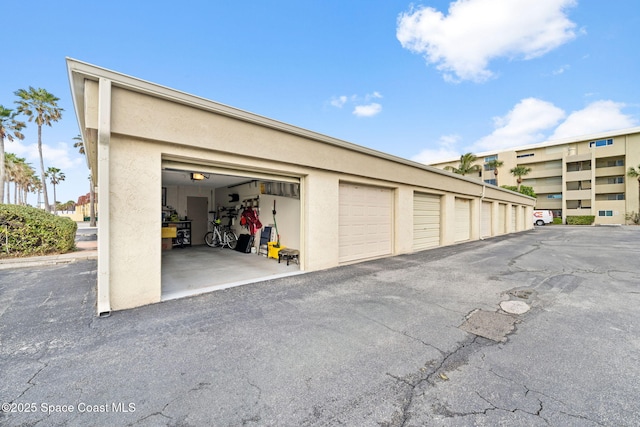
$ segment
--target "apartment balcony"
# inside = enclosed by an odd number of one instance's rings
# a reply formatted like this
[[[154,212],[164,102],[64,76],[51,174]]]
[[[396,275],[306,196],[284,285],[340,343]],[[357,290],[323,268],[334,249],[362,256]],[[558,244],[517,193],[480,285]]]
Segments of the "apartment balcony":
[[[617,176],[622,176],[626,175],[626,171],[624,166],[614,166],[612,167],[600,167],[596,168],[596,177]]]
[[[563,196],[565,200],[587,200],[591,199],[592,191],[591,189],[586,189],[584,190],[568,190],[564,192]]]
[[[578,209],[565,209],[563,213],[567,216],[575,216],[590,215],[594,215],[592,209],[590,208],[580,208]]]
[[[533,185],[534,191],[538,194],[558,194],[562,193],[562,184],[550,184],[548,185]],[[523,183],[523,185],[528,185],[524,183]]]
[[[581,171],[571,171],[566,172],[565,179],[565,181],[569,182],[574,181],[586,181],[591,180],[592,174],[592,170],[583,170]]]
[[[538,197],[535,206],[536,209],[544,209],[555,210],[562,209],[562,199],[549,199],[545,197]]]
[[[562,176],[562,168],[551,168],[549,169],[541,168],[539,169],[534,169],[528,174],[526,176],[527,179],[537,179],[541,178],[560,177]]]
[[[580,154],[574,155],[568,155],[566,158],[566,163],[578,162],[589,161],[591,160],[591,153],[589,152],[587,153]]]
[[[602,184],[596,185],[595,193],[597,194],[612,193],[625,193],[625,184],[621,183],[617,184]]]

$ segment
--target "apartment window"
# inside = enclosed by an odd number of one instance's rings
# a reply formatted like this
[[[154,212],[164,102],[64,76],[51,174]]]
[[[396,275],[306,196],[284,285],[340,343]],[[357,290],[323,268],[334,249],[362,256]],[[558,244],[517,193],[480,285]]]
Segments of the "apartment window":
[[[562,199],[562,194],[548,194],[547,197],[549,199]]]
[[[611,145],[613,144],[613,139],[603,139],[601,140],[593,141],[589,143],[589,147],[591,148],[596,147],[601,147]]]
[[[617,160],[607,161],[606,163],[606,167],[613,167],[624,166],[624,161],[623,159],[619,159]]]
[[[607,179],[607,183],[610,184],[623,184],[624,182],[624,177],[622,176],[618,176],[620,177],[610,177]]]
[[[608,194],[607,196],[607,200],[625,200],[625,196],[624,193],[620,193],[622,194]]]
[[[605,217],[612,217],[613,215],[613,211],[609,210],[599,210],[598,212],[598,216]]]
[[[498,159],[498,155],[492,155],[484,158],[484,162],[487,163],[491,161],[496,160]]]
[[[497,185],[497,180],[495,179],[487,179],[483,181],[485,182],[485,183],[493,185]]]
[[[528,153],[524,154],[521,154],[517,155],[517,158],[521,158],[532,157],[534,156],[534,153]]]

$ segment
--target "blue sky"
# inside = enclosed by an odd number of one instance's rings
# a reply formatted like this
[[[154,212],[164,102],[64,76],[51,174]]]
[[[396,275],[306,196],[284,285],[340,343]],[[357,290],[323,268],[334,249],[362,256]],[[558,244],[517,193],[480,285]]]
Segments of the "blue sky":
[[[640,61],[637,44],[640,39],[640,6],[636,0],[475,0],[414,2],[393,0],[287,0],[231,2],[215,1],[45,1],[9,2],[2,7],[4,36],[0,73],[0,104],[12,108],[17,88],[41,87],[58,96],[65,112],[61,121],[43,130],[45,165],[59,167],[68,177],[57,189],[59,201],[75,200],[88,191],[88,168],[72,145],[78,130],[71,99],[64,57],[70,57],[384,152],[423,162],[432,162],[471,151],[475,153],[640,125]],[[6,148],[38,166],[36,126],[31,123],[22,142],[6,142]]]

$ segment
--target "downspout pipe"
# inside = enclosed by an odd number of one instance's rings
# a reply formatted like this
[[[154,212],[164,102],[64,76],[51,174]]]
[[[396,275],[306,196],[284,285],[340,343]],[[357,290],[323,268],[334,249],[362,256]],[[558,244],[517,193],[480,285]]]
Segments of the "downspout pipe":
[[[478,208],[479,216],[479,240],[484,240],[482,229],[482,211],[483,203],[485,196],[485,192],[486,186],[487,185],[483,184],[482,189],[482,193],[481,193],[479,209]]]
[[[111,129],[111,81],[104,78],[99,78],[98,117],[97,165],[98,171],[98,188],[100,192],[100,202],[98,206],[98,238],[97,305],[97,313],[99,317],[109,317],[111,313],[110,296],[110,222],[109,208],[110,204],[109,171],[109,153]]]

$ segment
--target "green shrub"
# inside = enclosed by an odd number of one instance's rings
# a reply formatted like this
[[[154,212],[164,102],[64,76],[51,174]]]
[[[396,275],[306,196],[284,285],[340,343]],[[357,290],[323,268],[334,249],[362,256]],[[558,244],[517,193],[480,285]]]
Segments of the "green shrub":
[[[553,222],[553,224],[562,224],[562,218],[560,217],[554,217]]]
[[[24,206],[0,204],[0,257],[14,257],[65,253],[75,249],[75,239],[77,224],[69,218],[55,216],[40,209]]]
[[[518,192],[525,195],[535,198],[537,198],[537,196],[533,189],[533,188],[534,187],[521,185],[519,192],[517,186],[502,185],[501,187],[515,192]]]
[[[591,215],[585,215],[581,216],[567,216],[567,224],[572,225],[592,225],[595,219],[595,216]]]
[[[640,225],[640,213],[637,213],[633,211],[629,214],[626,214],[625,217],[626,220],[636,225]]]

